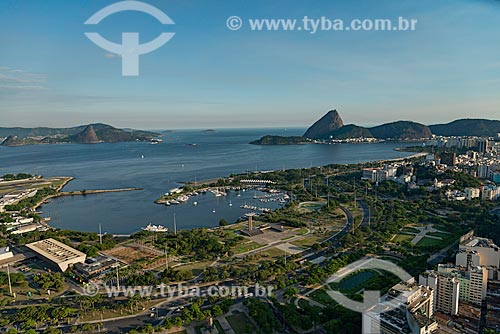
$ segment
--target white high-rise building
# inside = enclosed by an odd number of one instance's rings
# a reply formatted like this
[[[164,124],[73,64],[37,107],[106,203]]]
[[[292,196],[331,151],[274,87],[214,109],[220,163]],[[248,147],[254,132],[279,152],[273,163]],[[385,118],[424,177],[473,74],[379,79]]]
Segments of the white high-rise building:
[[[460,284],[458,278],[436,271],[428,271],[419,276],[419,284],[430,288],[434,291],[433,298],[433,308],[438,311],[451,315],[455,315],[458,313],[459,303],[459,292]]]
[[[458,314],[460,302],[462,302],[474,304],[480,306],[486,298],[487,285],[488,281],[488,270],[483,267],[477,267],[466,270],[465,268],[452,265],[446,265],[440,264],[437,271],[428,271],[419,276],[419,284],[431,288],[434,292],[434,308],[438,311],[450,315],[454,315]]]
[[[481,197],[480,196],[480,189],[478,188],[465,188],[464,192],[467,199],[470,200]]]
[[[500,249],[491,239],[476,237],[471,232],[471,234],[462,239],[459,246],[459,252],[456,257],[456,264],[463,267],[474,266],[496,267],[496,268],[500,267]]]

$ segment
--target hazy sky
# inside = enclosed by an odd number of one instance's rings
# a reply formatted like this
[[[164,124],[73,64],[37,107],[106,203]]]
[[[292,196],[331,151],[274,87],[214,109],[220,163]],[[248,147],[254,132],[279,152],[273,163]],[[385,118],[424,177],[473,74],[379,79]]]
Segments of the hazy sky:
[[[164,26],[146,14],[135,12],[118,13],[105,19],[97,27],[82,24],[93,14],[115,0],[0,0],[0,126],[67,126],[95,122],[105,122],[116,126],[155,129],[220,127],[273,127],[308,126],[330,109],[337,108],[346,122],[368,125],[403,119],[429,124],[467,117],[500,118],[500,1],[490,0],[254,0],[145,0],[169,15],[177,24]],[[415,32],[339,32],[325,31],[312,34],[305,31],[255,32],[245,26],[239,31],[231,31],[226,26],[227,17],[238,14],[243,20],[258,18],[327,18],[344,20],[406,17],[419,19]],[[120,42],[122,32],[140,32],[142,43],[152,40],[163,31],[176,32],[174,38],[159,50],[140,57],[140,77],[121,76],[121,59],[96,46],[83,35],[87,31],[96,31],[109,40]]]

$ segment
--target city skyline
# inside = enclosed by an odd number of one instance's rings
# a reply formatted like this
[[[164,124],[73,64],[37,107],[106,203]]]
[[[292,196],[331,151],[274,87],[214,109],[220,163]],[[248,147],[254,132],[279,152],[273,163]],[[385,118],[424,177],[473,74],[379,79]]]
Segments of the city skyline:
[[[249,5],[242,1],[234,1],[221,7],[198,1],[147,1],[172,17],[176,24],[165,29],[176,34],[171,41],[153,53],[141,56],[141,76],[132,78],[120,76],[121,59],[91,43],[83,34],[90,29],[83,24],[94,12],[116,1],[72,2],[54,1],[44,4],[34,1],[17,2],[9,0],[0,4],[0,23],[3,28],[0,34],[0,111],[3,126],[37,126],[64,127],[101,122],[116,126],[150,129],[271,127],[307,127],[330,109],[338,109],[346,122],[367,126],[400,120],[411,120],[425,124],[444,123],[461,118],[497,118],[500,65],[497,29],[500,14],[498,1],[424,1],[405,3],[387,0],[377,2],[361,1],[355,4],[321,1],[314,8],[305,2],[256,1]],[[236,14],[245,20],[255,18],[340,18],[345,20],[407,17],[419,19],[416,31],[303,32],[295,31],[250,31],[247,26],[237,32],[226,28],[226,19]],[[124,31],[139,31],[142,43],[154,39],[165,28],[142,13],[126,12],[110,17],[91,29],[116,42]]]

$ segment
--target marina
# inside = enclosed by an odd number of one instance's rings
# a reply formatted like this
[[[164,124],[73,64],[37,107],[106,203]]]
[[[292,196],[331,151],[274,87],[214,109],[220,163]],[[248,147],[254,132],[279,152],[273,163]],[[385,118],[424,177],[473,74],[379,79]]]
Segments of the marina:
[[[150,223],[172,228],[173,212],[177,213],[178,226],[182,229],[207,228],[218,226],[221,218],[233,223],[251,210],[240,207],[246,204],[252,206],[273,209],[283,204],[278,200],[268,198],[269,193],[257,193],[243,189],[227,191],[226,195],[215,196],[211,191],[196,191],[198,196],[190,198],[185,202],[158,205],[153,202],[170,190],[186,185],[200,185],[203,180],[217,180],[222,177],[247,171],[299,168],[324,165],[331,163],[348,163],[401,158],[412,154],[393,150],[406,144],[398,143],[317,145],[264,147],[247,144],[252,140],[270,132],[274,134],[285,134],[282,129],[239,129],[235,130],[221,130],[211,134],[188,130],[169,132],[162,136],[163,142],[153,145],[147,142],[121,143],[102,143],[94,145],[42,145],[18,147],[14,150],[0,146],[0,156],[13,162],[8,172],[17,173],[29,171],[33,174],[48,176],[65,175],[75,178],[64,187],[63,192],[77,192],[83,189],[111,189],[142,188],[142,191],[112,192],[89,196],[64,196],[50,199],[48,203],[44,203],[39,210],[44,218],[51,217],[49,225],[58,228],[94,232],[98,230],[99,223],[107,234],[128,234],[138,232]],[[287,129],[286,135],[302,134],[305,129]],[[186,143],[197,143],[197,146],[187,149]],[[253,177],[249,172],[248,179],[252,181]],[[266,196],[261,198],[252,198],[255,196]]]

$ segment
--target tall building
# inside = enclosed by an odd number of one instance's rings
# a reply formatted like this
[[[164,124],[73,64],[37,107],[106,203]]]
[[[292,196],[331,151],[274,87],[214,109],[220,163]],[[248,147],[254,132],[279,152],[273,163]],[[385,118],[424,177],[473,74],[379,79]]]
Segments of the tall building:
[[[489,185],[488,185],[483,187],[482,195],[482,199],[491,201],[496,200],[499,198],[500,198],[500,188],[498,188],[497,186]]]
[[[490,148],[489,145],[489,141],[488,139],[485,139],[478,141],[478,150],[479,152],[484,154],[489,153]]]
[[[434,291],[433,300],[433,308],[438,311],[451,315],[455,315],[458,313],[459,301],[459,291],[460,285],[459,281],[456,277],[444,274],[437,271],[428,271],[419,276],[419,284],[430,288]]]
[[[456,153],[442,153],[440,157],[441,161],[441,164],[448,165],[446,166],[452,167],[456,165],[457,163],[457,158]]]
[[[481,306],[482,302],[486,299],[488,276],[488,270],[484,267],[476,267],[468,268],[451,265],[444,265],[440,264],[438,267],[438,274],[441,276],[453,277],[457,279],[459,284],[459,301],[462,302],[471,303],[477,306]]]
[[[437,271],[428,271],[419,276],[419,284],[426,286],[434,291],[434,297],[433,304],[435,309],[440,312],[450,315],[457,315],[459,311],[460,303],[467,303],[481,306],[486,297],[488,278],[488,270],[483,267],[476,267],[466,271],[466,268],[452,265],[446,265],[440,264]]]
[[[398,309],[384,313],[381,318],[381,333],[386,334],[398,334],[403,332],[407,333],[409,331],[402,325],[406,322],[412,334],[432,334],[437,333],[438,328],[438,324],[434,318],[434,290],[429,287],[415,284],[399,283],[391,288],[388,295],[401,303]]]
[[[464,192],[467,199],[470,200],[481,197],[480,196],[480,189],[478,188],[465,188]]]
[[[472,232],[461,238],[459,246],[459,252],[456,257],[456,265],[464,267],[471,266],[500,267],[500,248],[490,239],[478,237],[474,236],[473,232]]]
[[[436,292],[437,296],[436,301],[436,310],[440,311],[447,314],[454,315],[458,314],[459,302],[459,290],[460,284],[457,278],[444,275],[438,275],[438,284]]]

